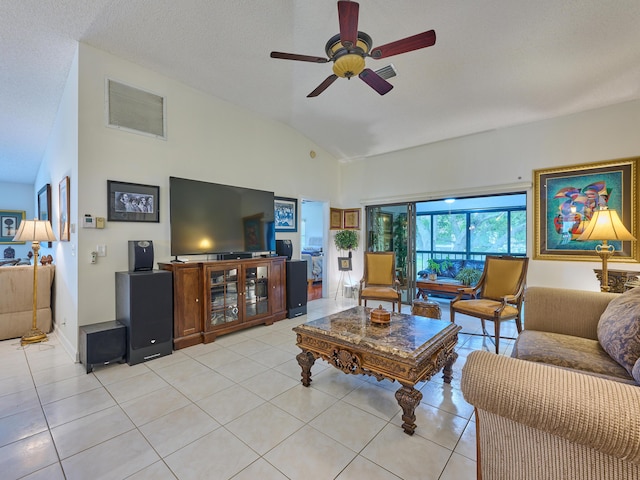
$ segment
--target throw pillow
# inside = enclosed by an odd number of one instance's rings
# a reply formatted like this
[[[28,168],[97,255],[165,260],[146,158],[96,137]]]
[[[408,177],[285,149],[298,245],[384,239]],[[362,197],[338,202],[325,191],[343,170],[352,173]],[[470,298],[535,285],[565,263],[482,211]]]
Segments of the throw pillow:
[[[632,371],[632,375],[636,382],[636,383],[640,384],[640,359],[638,359],[635,364]]]
[[[598,325],[597,334],[600,345],[614,360],[622,366],[632,375],[636,363],[640,357],[640,287],[628,291],[611,301],[601,316]]]

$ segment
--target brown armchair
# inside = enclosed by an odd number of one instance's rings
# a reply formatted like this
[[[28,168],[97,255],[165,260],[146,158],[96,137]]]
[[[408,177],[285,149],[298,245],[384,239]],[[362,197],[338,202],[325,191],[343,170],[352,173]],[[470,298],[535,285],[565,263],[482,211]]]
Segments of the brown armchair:
[[[398,312],[401,312],[401,300],[400,283],[396,277],[395,264],[395,253],[391,252],[365,252],[364,257],[364,272],[363,277],[360,281],[358,302],[361,306],[364,299],[364,305],[367,306],[367,300],[376,300],[392,302],[392,311],[395,311],[395,303],[398,302]]]
[[[526,277],[529,259],[525,257],[497,256],[487,256],[482,276],[476,286],[468,288],[460,288],[456,297],[450,302],[450,312],[451,322],[454,322],[456,313],[460,313],[481,319],[483,334],[489,336],[486,330],[485,320],[493,321],[495,326],[495,351],[499,354],[500,322],[508,320],[515,320],[518,333],[522,331],[521,311],[526,283]],[[463,300],[464,294],[471,295],[471,299]]]

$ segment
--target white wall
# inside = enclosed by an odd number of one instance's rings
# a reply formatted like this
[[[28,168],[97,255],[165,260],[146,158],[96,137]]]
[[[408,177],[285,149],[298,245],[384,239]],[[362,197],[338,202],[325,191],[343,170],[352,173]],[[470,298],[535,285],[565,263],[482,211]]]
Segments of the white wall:
[[[262,119],[249,112],[185,86],[176,81],[80,43],[78,70],[78,115],[77,156],[69,155],[70,159],[77,158],[77,172],[71,172],[72,198],[72,222],[79,225],[84,214],[107,217],[107,179],[160,186],[160,223],[107,222],[105,230],[79,228],[70,243],[77,247],[77,316],[73,330],[62,330],[68,341],[76,349],[78,326],[115,319],[115,272],[128,270],[127,241],[134,239],[152,239],[154,244],[156,262],[170,261],[169,175],[274,191],[276,195],[300,199],[304,196],[335,202],[339,194],[336,179],[340,173],[336,159],[308,139],[282,124]],[[104,115],[104,85],[107,77],[166,96],[168,137],[166,141],[105,127]],[[108,256],[99,258],[97,264],[90,264],[89,256],[98,244],[106,244]],[[52,177],[56,186],[64,167],[49,162],[42,172],[49,168],[56,172]],[[70,257],[74,254],[64,245],[58,256]],[[276,238],[294,238],[299,246],[297,234],[278,234]],[[318,152],[315,159],[308,158],[310,149]],[[65,138],[65,132],[57,131],[54,137]],[[47,153],[49,157],[57,156],[61,149]],[[72,89],[75,84],[71,79],[67,88]],[[71,126],[71,121],[65,119],[60,121]],[[67,160],[57,158],[62,166]]]
[[[25,211],[25,220],[33,219],[36,215],[36,203],[33,185],[27,184],[0,182],[0,210],[4,210]],[[26,258],[31,248],[31,242],[27,242],[22,244],[0,244],[0,259],[3,259],[3,251],[8,247],[12,247],[15,251],[15,258]]]
[[[640,155],[640,135],[636,132],[640,121],[640,101],[634,101],[582,113],[445,141],[371,158],[342,166],[343,202],[362,205],[447,197],[466,193],[473,194],[520,190],[533,183],[533,170],[636,156]],[[599,290],[599,284],[592,269],[601,267],[597,256],[594,262],[530,261],[528,284],[594,290]],[[533,196],[528,188],[528,253],[533,258]],[[628,268],[638,271],[638,264],[616,264],[609,264],[611,269]],[[353,269],[361,271],[361,262]]]
[[[52,188],[52,197],[51,216],[53,230],[59,241],[53,242],[52,248],[41,248],[41,254],[52,255],[56,269],[54,280],[54,312],[55,328],[64,347],[72,356],[76,356],[79,319],[78,314],[78,259],[76,255],[79,234],[75,228],[77,222],[78,206],[78,54],[77,50],[74,59],[52,131],[35,183],[36,188],[41,188],[45,183],[50,183]],[[70,241],[60,241],[59,214],[60,216],[59,184],[65,176],[70,176],[70,209],[69,213],[72,225]]]

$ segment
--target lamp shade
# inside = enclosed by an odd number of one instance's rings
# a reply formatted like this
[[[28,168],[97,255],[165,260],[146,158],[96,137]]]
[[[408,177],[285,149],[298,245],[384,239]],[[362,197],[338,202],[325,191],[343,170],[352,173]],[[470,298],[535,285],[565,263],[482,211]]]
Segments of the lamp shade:
[[[611,210],[605,209],[596,210],[591,218],[587,227],[577,240],[581,241],[592,240],[621,240],[626,241],[635,240],[635,238],[625,227],[615,210]]]
[[[50,222],[46,220],[39,220],[35,219],[33,220],[23,220],[20,224],[17,232],[13,240],[23,242],[29,241],[48,242],[57,240],[52,230]]]

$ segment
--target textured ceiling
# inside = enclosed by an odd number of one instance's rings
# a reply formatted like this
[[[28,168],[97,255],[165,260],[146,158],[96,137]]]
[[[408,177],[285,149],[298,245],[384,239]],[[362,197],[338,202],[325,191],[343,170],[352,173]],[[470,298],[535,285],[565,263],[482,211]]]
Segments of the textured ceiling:
[[[200,0],[22,0],[1,3],[0,29],[0,181],[32,183],[41,160],[75,50],[75,41],[82,41],[295,128],[342,160],[356,159],[482,131],[549,118],[640,98],[640,2],[636,0],[537,0],[486,0],[482,2],[419,0],[361,0],[359,26],[377,46],[434,28],[437,34],[436,46],[377,61],[367,58],[367,66],[374,69],[393,63],[399,75],[389,81],[396,88],[382,97],[358,79],[339,79],[317,98],[305,97],[331,73],[331,65],[270,59],[271,50],[324,57],[324,44],[339,29],[335,0],[208,1]]]

